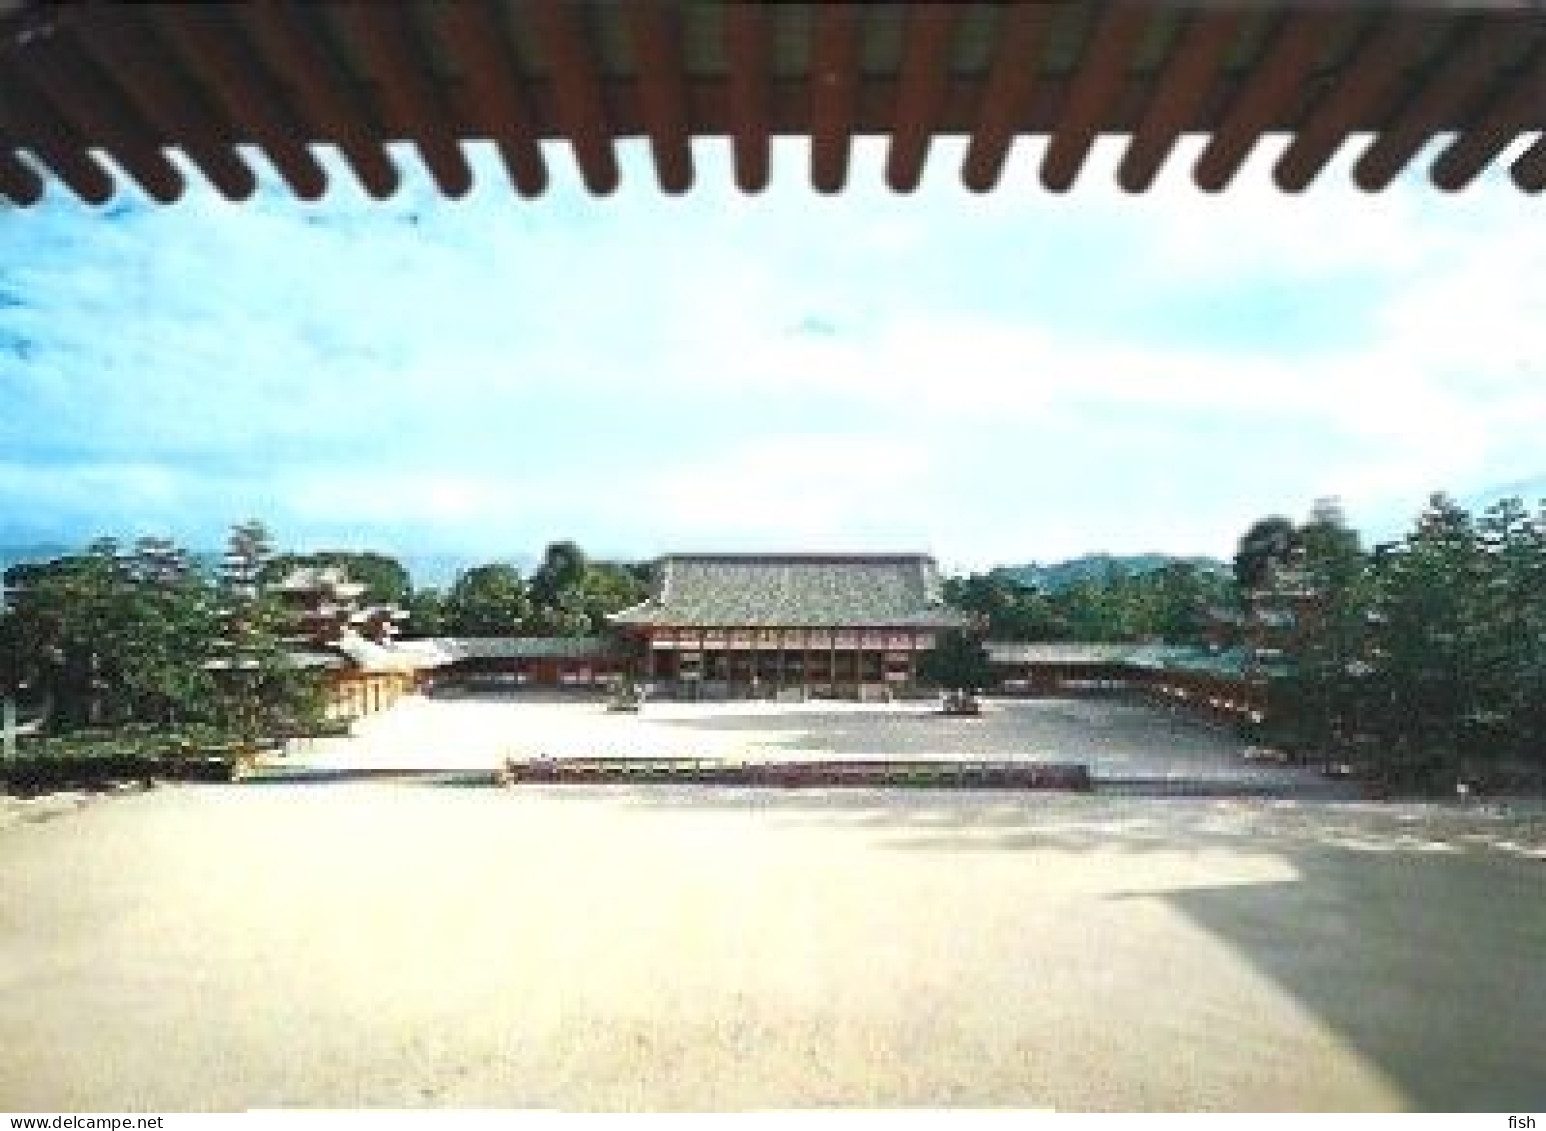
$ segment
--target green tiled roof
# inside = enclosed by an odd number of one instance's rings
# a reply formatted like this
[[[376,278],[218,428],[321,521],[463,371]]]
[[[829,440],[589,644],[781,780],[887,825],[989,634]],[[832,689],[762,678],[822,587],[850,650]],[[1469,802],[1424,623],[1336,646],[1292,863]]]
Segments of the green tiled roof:
[[[615,615],[611,620],[623,626],[732,627],[911,627],[941,629],[964,626],[967,618],[944,605],[936,564],[925,555],[674,555],[661,559],[656,568],[656,593],[650,600]]]
[[[1282,675],[1286,665],[1254,662],[1245,649],[1237,647],[1220,651],[1198,646],[1184,645],[1058,642],[1040,643],[989,642],[985,645],[990,662],[1003,665],[1042,664],[1068,667],[1085,665],[1100,666],[1123,665],[1154,670],[1192,671],[1232,677],[1245,677],[1253,674]]]

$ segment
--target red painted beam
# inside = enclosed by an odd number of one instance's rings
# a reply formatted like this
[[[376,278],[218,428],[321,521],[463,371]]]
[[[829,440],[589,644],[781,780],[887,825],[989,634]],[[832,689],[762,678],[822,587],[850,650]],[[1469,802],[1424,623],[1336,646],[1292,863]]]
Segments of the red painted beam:
[[[579,22],[584,9],[550,0],[534,0],[520,7],[546,59],[560,125],[568,135],[585,184],[592,193],[604,195],[617,189],[619,173],[600,74],[588,38]]]
[[[1040,178],[1047,189],[1061,193],[1071,188],[1085,161],[1113,101],[1123,83],[1152,13],[1152,9],[1119,0],[1101,10],[1088,47],[1067,92],[1057,127],[1051,135],[1040,170]]]
[[[918,3],[909,8],[897,91],[895,120],[887,158],[886,180],[894,192],[911,192],[917,188],[926,162],[946,84],[952,38],[962,9],[958,3]]]
[[[256,189],[256,178],[205,107],[205,98],[181,76],[181,72],[146,31],[133,9],[126,6],[93,5],[76,11],[68,30],[82,50],[113,76],[144,117],[164,138],[182,140],[182,150],[224,198],[231,200],[247,200]]]
[[[37,39],[12,55],[13,61],[65,122],[84,138],[92,139],[93,147],[103,149],[156,202],[167,203],[180,199],[185,188],[183,177],[158,146],[144,124],[135,117],[131,105],[60,33]]]
[[[1118,170],[1118,181],[1124,190],[1136,193],[1149,189],[1182,132],[1188,128],[1218,81],[1221,65],[1243,28],[1246,14],[1242,9],[1203,10],[1193,15],[1152,86],[1143,116],[1133,133]]]
[[[1301,192],[1316,178],[1360,121],[1367,121],[1399,91],[1405,68],[1417,58],[1427,38],[1440,27],[1456,25],[1430,14],[1405,12],[1391,14],[1371,30],[1359,48],[1339,69],[1339,82],[1314,106],[1275,165],[1273,175],[1278,186],[1289,192]]]
[[[1533,22],[1514,15],[1475,20],[1469,34],[1457,41],[1429,74],[1392,121],[1383,127],[1355,164],[1354,177],[1360,187],[1370,192],[1384,189],[1439,130],[1439,123],[1453,120],[1458,113],[1476,101],[1497,78],[1503,65],[1517,50],[1521,35],[1529,35]]]
[[[115,188],[111,175],[91,157],[85,145],[36,94],[23,86],[21,76],[13,71],[0,90],[0,133],[29,138],[28,147],[35,157],[48,167],[72,192],[88,204],[99,205],[111,199]]]
[[[736,180],[741,190],[748,193],[759,192],[767,186],[770,173],[770,115],[768,10],[758,4],[743,1],[728,3],[725,10],[725,47],[729,63],[728,98]]]
[[[440,90],[419,50],[417,30],[410,26],[410,9],[398,3],[363,3],[352,0],[332,8],[379,81],[381,95],[394,117],[405,124],[441,194],[457,199],[471,190],[473,178],[455,130],[451,126]]]
[[[254,139],[295,194],[303,200],[317,200],[327,189],[326,175],[305,142],[303,134],[278,89],[256,61],[245,38],[231,21],[234,14],[226,8],[156,4],[142,6],[182,65],[214,98],[234,128],[230,135],[246,135]]]
[[[43,181],[36,171],[13,152],[12,143],[7,139],[0,139],[0,194],[19,206],[28,206],[37,202],[45,190]]]
[[[1511,164],[1510,174],[1517,187],[1526,192],[1539,193],[1546,185],[1546,136],[1535,142],[1527,149]]]
[[[838,2],[819,5],[815,8],[810,81],[811,113],[811,176],[813,185],[820,193],[839,193],[846,183],[855,119],[856,89],[858,74],[859,9],[852,3]]]
[[[1505,89],[1496,92],[1479,117],[1449,143],[1436,159],[1430,171],[1431,181],[1445,191],[1457,191],[1469,185],[1521,132],[1540,130],[1546,103],[1546,61],[1539,52]]]
[[[649,137],[659,182],[663,190],[673,194],[685,193],[693,185],[694,173],[688,126],[688,101],[678,19],[660,0],[632,0],[622,10],[633,43],[639,104]]]
[[[1039,72],[1040,49],[1053,9],[1049,4],[1019,4],[1000,9],[996,51],[982,90],[977,119],[969,141],[963,165],[963,181],[971,191],[984,192],[995,187],[1022,120]]]
[[[1254,67],[1236,94],[1223,121],[1217,126],[1194,167],[1194,180],[1204,191],[1217,192],[1228,186],[1269,124],[1282,118],[1285,104],[1301,95],[1310,70],[1324,53],[1329,37],[1344,14],[1331,11],[1311,11],[1288,15],[1262,58]]]
[[[441,35],[453,58],[463,69],[467,87],[473,99],[482,104],[507,172],[518,192],[527,197],[539,196],[548,186],[548,172],[504,32],[487,0],[463,0],[457,3],[437,5],[434,9]]]
[[[317,133],[333,141],[370,197],[383,200],[396,192],[400,182],[398,170],[370,124],[368,111],[342,74],[341,66],[325,51],[316,26],[308,21],[306,12],[290,0],[264,0],[239,9],[260,59],[302,95],[307,113],[320,128]]]

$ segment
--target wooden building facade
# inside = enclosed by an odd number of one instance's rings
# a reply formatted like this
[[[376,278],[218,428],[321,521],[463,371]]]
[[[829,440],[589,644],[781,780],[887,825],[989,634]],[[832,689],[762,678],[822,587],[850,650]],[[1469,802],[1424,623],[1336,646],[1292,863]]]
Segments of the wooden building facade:
[[[945,606],[936,564],[926,555],[671,555],[657,562],[653,597],[611,619],[627,643],[640,675],[653,692],[685,698],[828,698],[879,699],[914,693],[923,686],[919,659],[934,647],[940,633],[967,625],[967,617]]]

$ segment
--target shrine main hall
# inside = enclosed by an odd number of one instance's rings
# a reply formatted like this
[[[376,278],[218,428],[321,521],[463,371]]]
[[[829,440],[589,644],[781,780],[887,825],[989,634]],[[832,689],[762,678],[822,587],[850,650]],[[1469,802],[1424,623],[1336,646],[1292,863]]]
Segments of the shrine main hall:
[[[968,626],[968,618],[945,605],[937,564],[927,555],[679,554],[658,561],[652,597],[611,617],[615,629],[632,643],[643,681],[658,691],[687,697],[806,696],[869,699],[909,693],[920,687],[919,663],[944,631]]]

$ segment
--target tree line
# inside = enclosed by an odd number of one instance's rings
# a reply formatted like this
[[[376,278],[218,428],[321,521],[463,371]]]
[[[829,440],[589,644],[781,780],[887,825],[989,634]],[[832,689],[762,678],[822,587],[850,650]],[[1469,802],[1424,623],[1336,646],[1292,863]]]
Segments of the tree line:
[[[1475,515],[1443,493],[1433,495],[1408,534],[1366,549],[1334,510],[1323,510],[1298,527],[1278,517],[1255,525],[1243,540],[1237,564],[1245,603],[1280,600],[1281,579],[1310,597],[1285,640],[1285,674],[1273,686],[1270,734],[1282,744],[1336,755],[1400,786],[1431,787],[1467,781],[1536,781],[1546,769],[1546,501],[1531,512],[1519,498],[1505,498]]]
[[[45,713],[53,730],[145,724],[165,728],[205,725],[248,737],[308,729],[321,720],[321,686],[314,674],[292,664],[285,639],[286,613],[257,582],[272,553],[269,536],[260,523],[245,523],[233,528],[224,558],[217,569],[205,568],[185,549],[164,538],[142,538],[126,546],[111,538],[96,539],[83,552],[49,562],[14,566],[4,575],[9,597],[0,618],[0,688],[29,691],[30,707]]]
[[[511,563],[482,564],[463,571],[445,593],[433,588],[416,589],[408,598],[408,631],[414,635],[490,636],[494,635],[577,636],[601,634],[607,630],[607,616],[644,600],[649,593],[649,565],[592,560],[574,541],[558,541],[547,546],[538,567],[527,578]]]
[[[96,539],[84,551],[46,562],[15,565],[3,575],[9,599],[0,610],[0,690],[28,688],[31,709],[46,710],[55,729],[136,723],[159,726],[204,724],[257,734],[316,725],[323,701],[318,676],[295,663],[290,617],[271,588],[297,567],[335,567],[365,586],[362,603],[406,608],[408,635],[584,635],[604,631],[606,616],[646,597],[648,567],[591,560],[572,540],[551,543],[530,578],[504,562],[464,570],[447,592],[414,588],[406,568],[389,555],[365,551],[280,552],[261,521],[233,526],[222,557],[214,563],[165,538]]]
[[[991,572],[944,580],[945,601],[959,609],[977,616],[988,639],[1021,642],[1042,641],[1203,643],[1212,609],[1234,601],[1234,587],[1228,574],[1183,561],[1140,573],[1119,568],[1050,591],[1025,585],[1002,573]]]

